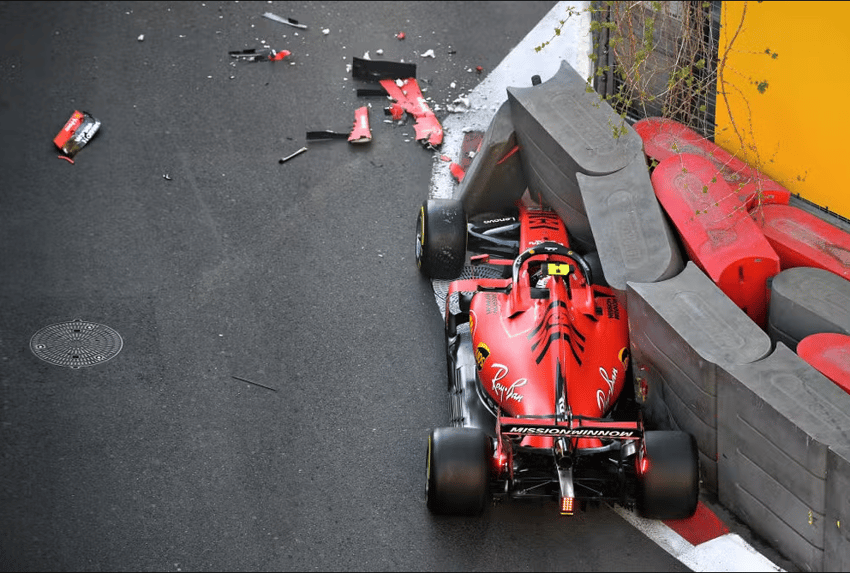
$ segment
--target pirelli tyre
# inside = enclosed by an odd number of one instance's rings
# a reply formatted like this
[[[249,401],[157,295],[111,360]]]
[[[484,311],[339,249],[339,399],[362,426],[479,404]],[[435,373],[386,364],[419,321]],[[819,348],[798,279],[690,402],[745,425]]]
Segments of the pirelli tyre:
[[[489,498],[489,460],[492,448],[491,441],[482,430],[475,428],[453,427],[433,429],[428,436],[426,495],[428,509],[434,514],[449,515],[481,515]]]
[[[416,247],[415,258],[420,271],[427,277],[437,279],[454,279],[460,275],[464,267],[467,243],[466,218],[461,201],[450,199],[428,199],[421,206],[416,225]]]
[[[691,434],[679,431],[647,431],[644,438],[646,447],[647,467],[639,476],[637,503],[637,511],[642,517],[663,520],[685,519],[693,516],[697,508],[699,496],[699,468],[698,451],[695,439]]]

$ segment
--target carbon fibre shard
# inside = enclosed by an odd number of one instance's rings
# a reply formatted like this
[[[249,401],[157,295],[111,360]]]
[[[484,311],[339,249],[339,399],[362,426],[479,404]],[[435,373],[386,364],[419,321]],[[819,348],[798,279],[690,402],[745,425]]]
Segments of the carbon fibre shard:
[[[285,50],[277,51],[271,48],[265,47],[260,49],[255,48],[231,51],[229,53],[230,57],[238,60],[251,62],[264,61],[278,61],[290,55],[291,51]]]
[[[416,78],[416,64],[387,61],[373,61],[353,56],[352,74],[355,79],[374,80],[409,78]]]
[[[68,159],[73,158],[80,149],[87,144],[99,129],[101,125],[100,121],[96,119],[87,112],[83,111],[75,111],[54,139],[54,143],[65,155]]]
[[[348,133],[334,132],[330,130],[321,130],[317,131],[310,131],[306,132],[306,139],[309,141],[317,141],[337,139],[348,139],[349,135]]]
[[[426,143],[432,147],[436,147],[442,144],[443,136],[442,126],[426,102],[415,78],[411,77],[403,80],[381,79],[381,84],[393,100],[406,112],[414,117],[415,121],[414,127],[417,140]]]
[[[348,138],[349,143],[359,144],[366,143],[372,141],[372,136],[369,123],[368,108],[367,106],[362,106],[355,111],[355,118],[352,130]]]
[[[296,20],[291,18],[287,18],[281,17],[269,12],[262,14],[265,18],[284,24],[301,29],[307,29],[307,25],[301,24]]]

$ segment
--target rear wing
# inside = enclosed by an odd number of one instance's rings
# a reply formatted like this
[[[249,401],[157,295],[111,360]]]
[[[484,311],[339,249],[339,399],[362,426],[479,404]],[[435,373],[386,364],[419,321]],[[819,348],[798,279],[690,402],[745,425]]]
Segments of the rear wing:
[[[498,417],[497,428],[501,435],[512,436],[531,436],[560,438],[586,438],[632,440],[637,440],[643,437],[644,430],[641,422],[630,422],[605,420],[580,416],[575,416],[565,421],[557,421],[553,418],[525,417]]]

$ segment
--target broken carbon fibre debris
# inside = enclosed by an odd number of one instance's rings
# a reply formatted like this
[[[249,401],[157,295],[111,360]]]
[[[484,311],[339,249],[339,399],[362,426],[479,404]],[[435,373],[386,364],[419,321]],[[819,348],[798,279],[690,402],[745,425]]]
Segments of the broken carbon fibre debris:
[[[67,160],[73,164],[72,159],[82,147],[86,145],[100,128],[101,122],[87,112],[75,110],[67,122],[54,139],[54,143],[65,155],[59,157]]]
[[[319,130],[315,131],[306,131],[306,139],[309,141],[319,141],[335,139],[348,139],[350,133],[334,132],[331,130]]]
[[[425,101],[418,84],[415,78],[411,77],[404,80],[396,80],[382,79],[380,83],[396,103],[390,106],[389,110],[394,119],[403,111],[413,116],[415,121],[414,126],[416,140],[420,141],[434,147],[441,146],[443,138],[443,129],[438,119]]]
[[[307,26],[299,23],[296,19],[288,18],[281,17],[269,12],[267,12],[262,15],[268,19],[284,24],[301,29],[307,29]]]
[[[352,130],[348,138],[348,142],[357,144],[370,142],[372,138],[369,122],[368,108],[367,106],[363,106],[355,110],[355,119]]]
[[[353,77],[357,79],[372,80],[376,80],[406,78],[412,78],[416,76],[416,65],[402,62],[384,61],[375,61],[363,58],[353,57],[352,72]]]
[[[357,97],[386,97],[387,95],[386,91],[382,88],[357,88],[356,93]]]
[[[239,60],[252,62],[261,61],[278,61],[292,54],[287,50],[277,51],[271,48],[264,47],[258,49],[254,48],[238,51],[230,51],[229,53],[230,57]]]
[[[345,139],[353,144],[369,143],[372,139],[368,114],[368,106],[363,106],[355,110],[355,119],[350,133],[336,132],[330,130],[308,131],[305,136],[308,141],[316,141],[336,139]]]

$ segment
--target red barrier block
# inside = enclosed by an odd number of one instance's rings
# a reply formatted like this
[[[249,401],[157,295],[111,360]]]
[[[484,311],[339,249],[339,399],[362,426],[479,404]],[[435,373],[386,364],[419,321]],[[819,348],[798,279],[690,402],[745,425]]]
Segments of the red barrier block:
[[[663,159],[654,169],[651,179],[657,198],[675,225],[687,254],[729,298],[762,328],[766,327],[768,296],[767,280],[779,273],[780,267],[779,258],[759,228],[749,215],[743,203],[724,179],[717,176],[716,166],[702,155],[680,154]]]
[[[792,205],[766,205],[751,212],[752,217],[779,256],[782,269],[797,267],[813,267],[828,270],[850,280],[850,234],[811,213]]]
[[[650,159],[660,162],[672,156],[685,153],[703,156],[711,161],[723,179],[727,182],[749,209],[758,205],[773,204],[789,204],[790,192],[781,185],[690,128],[673,120],[656,117],[651,117],[639,121],[633,126],[644,142],[644,153]]]
[[[850,336],[838,333],[816,333],[802,339],[797,346],[796,352],[804,360],[844,390],[850,394]]]

